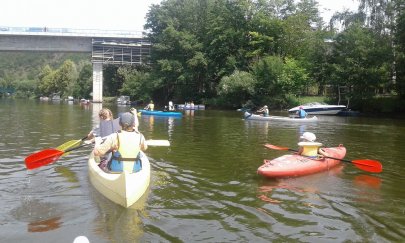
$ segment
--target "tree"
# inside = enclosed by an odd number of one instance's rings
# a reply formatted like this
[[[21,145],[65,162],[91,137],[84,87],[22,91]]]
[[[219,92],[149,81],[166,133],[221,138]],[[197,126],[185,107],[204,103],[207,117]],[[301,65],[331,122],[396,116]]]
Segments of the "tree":
[[[54,78],[55,73],[49,65],[45,65],[41,70],[38,76],[38,88],[40,95],[48,96],[55,92],[56,88],[55,89]]]
[[[361,27],[358,23],[350,26],[348,29],[338,35],[334,46],[332,80],[335,85],[345,86],[351,88],[350,96],[356,99],[370,98],[381,88],[385,88],[390,79],[390,61],[392,58],[390,48],[390,44],[387,38],[383,38],[369,29]]]
[[[90,98],[90,94],[92,91],[92,81],[93,83],[92,74],[92,66],[90,63],[86,63],[81,65],[81,69],[78,75],[78,77],[75,83],[74,84],[72,94],[74,97],[81,98]]]
[[[236,70],[232,75],[228,76],[224,76],[221,80],[218,87],[218,95],[223,98],[225,104],[230,106],[234,106],[239,107],[252,98],[254,94],[256,81],[252,74],[244,71],[240,71]]]
[[[73,93],[74,82],[77,80],[77,73],[76,66],[74,62],[70,60],[66,60],[62,65],[61,67],[57,69],[54,75],[55,93],[60,93],[61,97],[65,95],[65,94],[69,94]]]

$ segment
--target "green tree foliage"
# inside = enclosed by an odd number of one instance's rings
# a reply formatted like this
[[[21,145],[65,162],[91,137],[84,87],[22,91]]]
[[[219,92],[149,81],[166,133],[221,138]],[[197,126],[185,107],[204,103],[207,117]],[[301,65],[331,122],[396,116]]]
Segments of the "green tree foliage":
[[[39,83],[38,85],[39,95],[44,96],[48,96],[57,91],[57,87],[55,87],[54,80],[55,73],[49,65],[45,65],[40,72],[38,76]]]
[[[256,81],[252,74],[244,71],[240,71],[236,70],[233,74],[229,76],[225,76],[222,78],[218,87],[218,92],[219,96],[223,97],[225,103],[230,106],[234,106],[238,107],[242,106],[244,101],[251,100],[255,92],[255,85]]]
[[[61,96],[66,96],[66,94],[72,94],[73,92],[74,82],[76,82],[77,78],[77,72],[75,63],[74,62],[70,60],[66,60],[62,65],[61,67],[56,70],[54,77],[55,92],[59,92]]]
[[[150,99],[150,90],[147,85],[150,80],[149,74],[142,71],[139,71],[134,68],[130,66],[124,66],[119,68],[116,75],[122,77],[123,83],[122,87],[119,91],[121,95],[127,95],[131,97],[131,100],[140,101],[146,101]]]
[[[52,70],[52,68],[48,65],[44,66],[41,71],[38,77],[39,81],[39,90],[42,95],[48,96],[56,93],[60,94],[61,97],[72,94],[77,77],[77,73],[75,64],[70,60],[66,60],[61,67],[56,70]]]
[[[299,62],[293,59],[287,58],[284,62],[281,57],[273,56],[269,56],[262,59],[253,65],[252,66],[252,73],[257,81],[255,84],[255,97],[256,103],[265,104],[263,103],[269,104],[273,107],[286,107],[287,96],[290,94],[298,95],[302,93],[303,88],[308,84],[308,74],[306,70],[300,66]]]
[[[405,99],[405,0],[398,0],[397,3],[397,10],[398,14],[396,26],[396,32],[395,39],[397,44],[396,48],[397,52],[396,59],[397,64],[396,67],[396,80],[395,89],[396,91],[402,99]]]
[[[390,80],[390,61],[392,59],[389,42],[386,39],[382,38],[369,29],[363,28],[357,24],[351,26],[337,36],[335,45],[334,54],[332,80],[336,85],[350,87],[350,91],[351,97],[359,99],[369,98],[373,96],[377,90],[384,87]]]
[[[86,98],[86,99],[90,98],[90,94],[92,91],[92,81],[93,83],[92,74],[92,67],[91,63],[88,62],[81,65],[80,71],[76,82],[74,82],[72,93],[73,98],[74,97],[81,98]]]

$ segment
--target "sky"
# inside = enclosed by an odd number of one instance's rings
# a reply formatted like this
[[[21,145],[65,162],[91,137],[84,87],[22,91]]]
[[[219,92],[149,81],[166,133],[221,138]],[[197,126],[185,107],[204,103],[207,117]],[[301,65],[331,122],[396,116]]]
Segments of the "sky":
[[[159,4],[161,0],[61,0],[1,0],[0,9],[0,26],[17,27],[37,27],[60,28],[87,29],[110,30],[125,30],[142,31],[145,23],[145,17],[151,4]],[[328,22],[333,13],[337,10],[341,10],[345,7],[354,10],[357,8],[357,2],[350,0],[318,0],[321,7],[320,10],[325,22]]]

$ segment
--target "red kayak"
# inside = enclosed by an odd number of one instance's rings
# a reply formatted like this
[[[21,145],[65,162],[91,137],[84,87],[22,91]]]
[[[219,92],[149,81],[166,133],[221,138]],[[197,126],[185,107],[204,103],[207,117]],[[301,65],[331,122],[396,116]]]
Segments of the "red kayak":
[[[328,170],[329,169],[337,165],[342,161],[338,159],[343,159],[346,154],[346,148],[342,146],[338,146],[340,147],[324,148],[322,149],[331,157],[337,158],[337,159],[327,158],[320,158],[322,159],[308,157],[295,154],[291,154],[282,156],[272,160],[264,160],[264,164],[258,168],[258,174],[271,178],[289,177],[293,177],[306,175]]]

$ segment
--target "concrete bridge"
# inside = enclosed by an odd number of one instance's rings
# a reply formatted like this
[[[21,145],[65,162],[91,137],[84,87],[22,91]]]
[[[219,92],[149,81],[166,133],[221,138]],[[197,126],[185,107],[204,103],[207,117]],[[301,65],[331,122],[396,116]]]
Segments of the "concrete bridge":
[[[0,27],[0,51],[13,51],[60,52],[83,52],[92,54],[93,74],[93,102],[101,103],[103,95],[103,77],[102,68],[103,64],[114,64],[118,65],[127,64],[133,65],[146,64],[150,64],[149,60],[151,43],[148,40],[141,32],[121,31],[110,30],[112,31],[81,29],[25,27]]]

